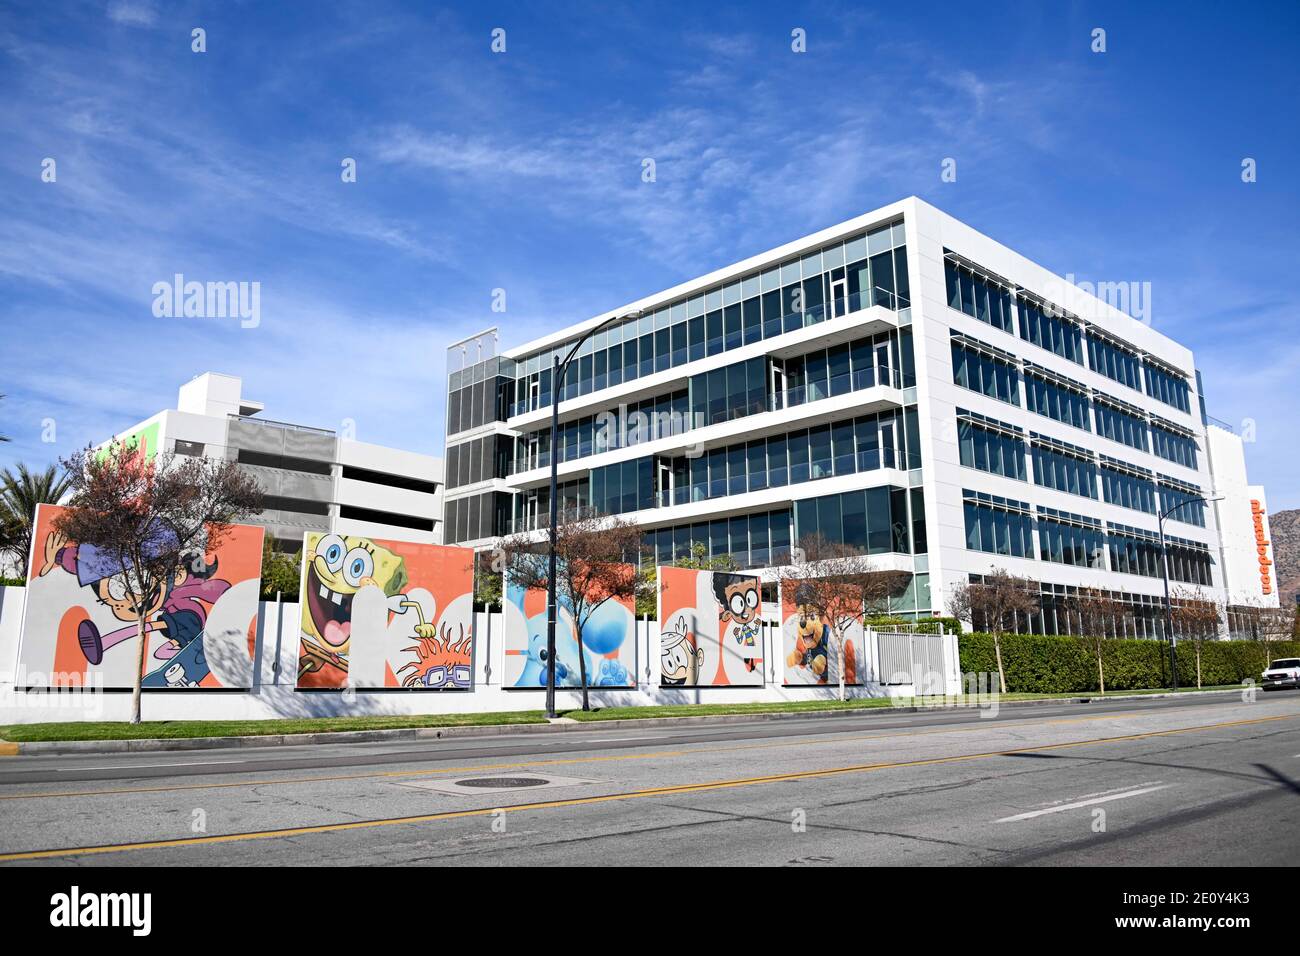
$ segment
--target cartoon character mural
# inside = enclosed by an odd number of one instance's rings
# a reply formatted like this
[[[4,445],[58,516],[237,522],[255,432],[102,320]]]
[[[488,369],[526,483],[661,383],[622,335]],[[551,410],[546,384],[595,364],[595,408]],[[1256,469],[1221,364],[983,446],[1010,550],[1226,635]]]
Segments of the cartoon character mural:
[[[839,684],[839,676],[831,622],[819,604],[815,589],[806,582],[784,581],[781,586],[786,685],[812,685]],[[845,684],[853,685],[861,683],[858,663],[862,658],[862,642],[865,635],[860,621],[849,626],[845,634],[843,651]]]
[[[659,618],[661,625],[660,686],[758,686],[763,684],[763,637],[761,617],[761,581],[756,576],[661,566],[657,572],[659,584]]]
[[[310,532],[305,539],[297,686],[301,688],[394,687],[437,690],[472,689],[473,552],[465,548]]]
[[[64,508],[42,504],[37,510],[19,666],[34,685],[67,686],[102,680],[104,688],[131,687],[137,658],[135,640],[140,622],[127,565],[106,549],[69,540],[53,528],[54,519]],[[180,567],[170,582],[151,597],[144,618],[147,644],[142,686],[158,688],[250,687],[264,530],[254,526],[234,525],[216,548],[209,550],[203,540],[181,555]],[[176,550],[177,534],[160,520],[150,538],[153,555]]]
[[[505,686],[521,688],[545,688],[547,673],[547,640],[546,589],[523,588],[506,577],[503,606],[504,615]],[[636,634],[635,608],[632,599],[610,598],[602,602],[591,614],[583,630],[582,651],[585,656],[588,688],[626,688],[635,686]],[[560,687],[581,687],[579,652],[571,608],[561,594],[557,616],[556,639],[556,685]]]

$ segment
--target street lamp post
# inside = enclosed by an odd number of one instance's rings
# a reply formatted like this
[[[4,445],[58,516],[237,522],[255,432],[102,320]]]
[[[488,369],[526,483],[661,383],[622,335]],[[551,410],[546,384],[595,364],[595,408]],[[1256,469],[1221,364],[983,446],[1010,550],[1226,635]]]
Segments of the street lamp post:
[[[556,580],[557,572],[558,478],[558,453],[557,449],[559,416],[558,411],[564,377],[571,362],[585,341],[601,330],[616,322],[641,316],[640,309],[625,313],[617,314],[591,328],[577,340],[562,362],[557,354],[554,359],[551,394],[552,411],[550,433],[550,474],[548,582],[547,612],[546,685],[546,713],[549,718],[555,718],[556,629],[558,613]]]
[[[1158,523],[1160,547],[1162,558],[1162,569],[1165,609],[1166,636],[1169,644],[1169,653],[1173,692],[1179,691],[1176,658],[1175,641],[1169,583],[1169,564],[1165,536],[1163,528],[1164,520],[1174,512],[1186,505],[1196,501],[1207,503],[1223,500],[1223,495],[1212,497],[1188,497],[1158,515]]]

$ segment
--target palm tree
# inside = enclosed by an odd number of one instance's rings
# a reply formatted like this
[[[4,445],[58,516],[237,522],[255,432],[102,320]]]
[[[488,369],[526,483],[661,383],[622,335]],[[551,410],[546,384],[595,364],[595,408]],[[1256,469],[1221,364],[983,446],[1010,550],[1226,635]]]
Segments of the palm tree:
[[[16,473],[7,468],[0,471],[0,550],[7,552],[17,565],[24,568],[30,552],[36,506],[42,503],[56,504],[67,494],[70,484],[67,474],[59,465],[51,465],[42,471],[32,472],[24,463],[18,463]]]

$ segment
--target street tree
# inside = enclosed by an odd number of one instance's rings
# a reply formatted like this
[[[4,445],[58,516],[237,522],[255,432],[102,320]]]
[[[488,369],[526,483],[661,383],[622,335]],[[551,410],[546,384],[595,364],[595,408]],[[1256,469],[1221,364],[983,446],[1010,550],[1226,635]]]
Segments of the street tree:
[[[1113,597],[1109,592],[1093,588],[1083,588],[1067,600],[1065,610],[1072,627],[1077,625],[1079,638],[1087,647],[1097,666],[1100,695],[1106,693],[1103,656],[1106,640],[1125,633],[1125,622],[1130,614],[1127,605]]]
[[[1040,607],[1039,587],[1037,583],[999,568],[995,568],[977,580],[964,582],[955,586],[948,597],[947,606],[950,615],[971,625],[973,629],[985,628],[993,637],[1001,693],[1007,693],[1007,687],[1002,652],[1002,641],[1005,634],[1015,629],[1020,617],[1037,613]]]
[[[591,511],[573,509],[562,512],[556,528],[556,605],[568,608],[572,618],[577,646],[583,711],[589,710],[589,679],[584,631],[595,613],[608,601],[635,600],[641,587],[638,571],[642,539],[640,529],[629,521],[616,517],[601,516]],[[522,589],[548,589],[550,583],[549,554],[546,540],[539,541],[527,532],[505,538],[500,542],[505,578]]]
[[[1202,687],[1202,652],[1205,642],[1218,639],[1221,625],[1221,614],[1219,604],[1209,596],[1201,586],[1191,587],[1177,587],[1171,596],[1171,611],[1175,633],[1180,641],[1192,644],[1195,652],[1197,681],[1197,688]]]
[[[7,468],[0,470],[0,551],[16,566],[24,569],[29,558],[36,509],[39,504],[58,504],[69,491],[70,479],[59,465],[51,465],[42,470],[32,471],[23,463],[18,463],[15,471]]]
[[[877,569],[869,557],[850,546],[830,541],[820,534],[812,534],[799,539],[796,555],[798,559],[786,573],[782,587],[793,588],[799,607],[812,606],[823,616],[830,630],[837,668],[839,700],[845,700],[845,650],[849,631],[855,625],[861,625],[866,615],[877,613],[906,586],[911,573]]]
[[[147,632],[165,631],[165,621],[154,619],[171,584],[187,572],[190,561],[201,565],[229,534],[234,522],[262,511],[262,493],[255,479],[233,461],[162,453],[149,458],[136,447],[115,442],[103,450],[86,449],[64,462],[70,483],[70,495],[65,510],[53,519],[52,532],[44,547],[43,575],[56,565],[63,548],[78,548],[78,560],[92,560],[111,573],[119,585],[117,594],[137,623],[137,662],[134,672],[131,724],[141,722],[141,688],[146,656]]]

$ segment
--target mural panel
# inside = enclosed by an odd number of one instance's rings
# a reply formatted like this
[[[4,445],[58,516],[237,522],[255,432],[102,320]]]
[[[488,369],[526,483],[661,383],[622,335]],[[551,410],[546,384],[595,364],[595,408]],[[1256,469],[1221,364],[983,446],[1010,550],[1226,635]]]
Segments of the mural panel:
[[[305,537],[302,587],[300,591],[301,617],[297,684],[298,688],[393,687],[434,690],[467,690],[472,688],[473,552],[466,548],[309,532]]]
[[[65,509],[44,503],[37,508],[19,665],[28,686],[74,686],[89,683],[107,688],[131,688],[136,660],[138,619],[124,568],[113,556],[91,545],[80,545],[55,532],[52,520]],[[142,686],[153,688],[250,688],[264,531],[260,527],[236,525],[213,552],[200,545],[184,558],[182,571],[155,599],[146,617],[146,652]]]
[[[589,688],[626,688],[635,686],[636,632],[635,606],[632,599],[608,598],[596,608],[583,630],[582,642]],[[506,577],[504,589],[505,686],[524,688],[545,688],[547,670],[545,656],[547,640],[546,589],[523,589]],[[556,687],[581,687],[579,655],[571,606],[561,597],[557,617]]]
[[[782,612],[786,685],[839,685],[839,675],[835,645],[830,620],[818,604],[815,589],[807,584],[796,580],[785,580],[781,586]],[[863,660],[864,629],[860,619],[848,627],[844,640],[844,681],[848,686],[862,683],[860,664]]]
[[[657,570],[659,586],[659,619],[661,623],[660,686],[760,686],[764,683],[760,579],[756,576],[661,566]]]

